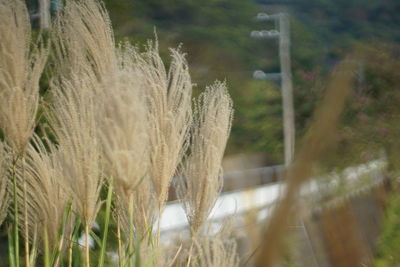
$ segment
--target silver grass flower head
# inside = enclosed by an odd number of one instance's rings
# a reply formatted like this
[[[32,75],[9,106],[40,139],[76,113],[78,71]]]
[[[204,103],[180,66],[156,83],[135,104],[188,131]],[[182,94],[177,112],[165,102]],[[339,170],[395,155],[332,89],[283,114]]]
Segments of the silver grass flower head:
[[[27,147],[24,159],[18,166],[17,178],[22,182],[25,178],[27,187],[26,203],[22,196],[18,200],[22,208],[27,202],[27,208],[29,221],[28,225],[30,234],[32,235],[29,239],[33,239],[33,234],[47,232],[50,246],[52,246],[56,244],[60,228],[63,222],[63,217],[68,204],[72,200],[65,182],[66,178],[63,171],[63,162],[59,162],[59,152],[55,146],[51,144],[48,140],[44,140],[34,134],[31,142]],[[72,227],[69,222],[74,220],[67,220],[65,230],[68,234]],[[20,227],[25,227],[22,221]]]
[[[0,0],[0,7],[0,50],[0,126],[5,136],[6,140],[16,153],[22,154],[32,134],[34,128],[39,99],[39,82],[47,57],[48,51],[41,46],[34,44],[31,48],[31,27],[29,21],[29,16],[24,3],[19,0]]]
[[[156,195],[149,176],[150,162],[149,124],[147,118],[148,108],[145,89],[142,82],[141,75],[135,63],[137,50],[128,43],[118,49],[118,72],[109,80],[105,78],[100,95],[102,111],[99,120],[99,130],[102,143],[107,176],[111,177],[117,197],[117,214],[122,222],[123,230],[129,233],[129,210],[132,209],[135,229],[139,232],[144,233],[151,227],[154,215]]]
[[[99,1],[91,0],[84,1],[67,1],[63,13],[56,21],[54,29],[54,36],[53,41],[56,58],[60,61],[65,63],[58,66],[60,68],[59,73],[68,73],[72,70],[78,73],[80,68],[87,68],[86,63],[91,68],[98,80],[100,80],[104,77],[110,77],[115,74],[117,63],[114,37],[110,19],[105,8]]]
[[[191,257],[194,259],[191,266],[198,267],[215,267],[224,266],[235,267],[239,266],[239,259],[237,251],[237,242],[233,239],[228,239],[224,236],[217,235],[217,236],[208,237],[206,236],[201,238],[195,242],[195,246],[194,255],[196,255]]]
[[[168,72],[159,55],[157,46],[149,44],[146,51],[137,57],[137,64],[142,74],[145,88],[147,94],[149,127],[150,147],[150,160],[151,164],[149,172],[151,178],[158,197],[158,203],[160,211],[167,197],[167,193],[172,179],[176,172],[178,164],[180,163],[188,145],[188,135],[192,117],[191,103],[192,85],[187,64],[183,54],[178,50],[171,50],[172,60]]]
[[[185,159],[180,171],[180,178],[177,190],[179,198],[183,201],[183,205],[193,234],[197,233],[201,226],[206,220],[222,188],[223,181],[221,167],[222,160],[228,138],[230,132],[233,113],[232,101],[227,91],[226,84],[217,81],[215,84],[207,88],[199,97],[195,107],[195,113],[191,133],[191,140],[190,153]]]
[[[101,151],[99,139],[97,135],[95,87],[99,86],[98,82],[93,73],[73,73],[70,79],[61,78],[60,83],[53,83],[52,88],[52,109],[48,119],[51,126],[57,139],[60,161],[63,167],[64,176],[68,185],[69,192],[74,202],[74,206],[81,217],[89,227],[95,218],[100,206],[99,194],[103,183],[103,176],[101,166]]]
[[[220,266],[235,267],[239,266],[240,261],[236,241],[233,230],[233,218],[228,218],[218,223],[221,226],[217,226],[212,223],[208,224],[205,232],[192,238],[193,245],[193,249],[187,249],[181,253],[179,263],[187,264],[188,258],[190,258],[190,266],[201,267],[207,267],[209,266],[216,267]]]

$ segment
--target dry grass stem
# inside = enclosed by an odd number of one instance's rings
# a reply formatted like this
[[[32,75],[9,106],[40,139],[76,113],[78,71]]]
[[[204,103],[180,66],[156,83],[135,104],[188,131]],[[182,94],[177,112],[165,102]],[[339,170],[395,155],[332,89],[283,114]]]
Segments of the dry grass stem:
[[[262,239],[262,243],[259,249],[256,261],[256,266],[276,266],[278,260],[283,247],[283,238],[287,228],[289,221],[295,217],[293,206],[296,202],[297,196],[301,187],[311,176],[311,171],[313,163],[319,159],[324,153],[326,149],[334,140],[337,125],[346,100],[351,90],[352,86],[353,66],[348,63],[343,63],[336,67],[328,86],[327,90],[321,103],[315,114],[314,123],[304,140],[300,149],[293,163],[288,169],[285,177],[286,187],[284,194],[268,221],[267,227]]]

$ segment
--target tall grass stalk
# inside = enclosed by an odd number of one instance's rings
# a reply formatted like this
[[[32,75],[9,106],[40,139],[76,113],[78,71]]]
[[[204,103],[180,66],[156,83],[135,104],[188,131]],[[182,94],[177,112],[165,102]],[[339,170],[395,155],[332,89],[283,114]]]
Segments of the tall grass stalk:
[[[88,224],[85,224],[84,228],[85,240],[85,245],[83,250],[84,252],[84,258],[85,266],[90,267],[90,241],[89,243],[90,237],[90,232],[91,232]]]
[[[43,253],[44,257],[43,262],[44,260],[44,267],[50,267],[50,260],[51,254],[50,256],[49,240],[46,227],[45,229],[44,227],[44,251]]]
[[[10,197],[9,190],[7,173],[9,170],[9,153],[6,152],[4,146],[3,142],[0,141],[0,225],[2,224],[7,215],[7,212],[9,207]]]
[[[68,225],[72,225],[73,224],[68,224],[68,221],[70,221],[72,206],[71,200],[67,205],[65,209],[64,215],[62,221],[57,241],[55,244],[54,250],[52,256],[51,262],[52,266],[59,266],[60,260],[61,262],[62,252],[66,237],[65,238],[66,233],[68,233],[67,229]],[[69,244],[69,242],[66,243]]]
[[[106,205],[105,218],[103,234],[101,247],[99,263],[99,267],[103,267],[106,254],[106,250],[108,233],[110,219],[111,209],[112,196],[113,192],[113,186],[111,182],[108,186],[108,190],[107,194]]]
[[[15,260],[16,260],[15,251],[14,233],[14,227],[9,227],[7,233],[8,231],[8,249],[9,263],[10,267],[14,267],[17,266]]]
[[[25,247],[24,245],[25,251],[25,265],[26,267],[30,267],[30,258],[29,237],[30,235],[29,230],[28,213],[27,192],[27,183],[25,173],[25,158],[26,157],[22,156],[21,160],[22,166],[22,170],[23,196],[23,200],[24,206],[23,204],[24,210],[23,212],[24,216],[24,231],[25,237],[24,241]]]
[[[14,236],[13,240],[14,246],[15,266],[19,266],[19,208],[17,196],[18,192],[17,189],[17,184],[16,165],[18,160],[18,156],[14,156],[12,162],[12,171],[11,175],[12,175],[13,186],[13,190],[14,218],[14,226],[13,224],[14,232]]]
[[[67,256],[67,261],[68,267],[72,267],[73,261],[73,249],[76,241],[75,234],[76,230],[75,229],[70,233],[69,238],[69,242]]]
[[[91,235],[101,247],[99,267],[105,266],[112,201],[115,201],[116,211],[119,266],[155,265],[161,263],[160,224],[172,179],[177,173],[178,167],[185,157],[189,186],[186,203],[190,203],[190,215],[192,238],[197,237],[221,188],[221,161],[232,118],[232,105],[225,86],[219,83],[206,90],[198,104],[198,117],[193,123],[192,96],[192,85],[185,55],[178,49],[171,49],[171,63],[166,67],[159,54],[158,45],[149,43],[143,52],[127,43],[116,48],[109,18],[103,6],[94,0],[80,1],[67,1],[64,11],[56,20],[52,35],[55,70],[50,82],[50,104],[45,112],[46,127],[43,138],[33,134],[39,101],[38,82],[47,58],[47,50],[36,44],[29,49],[30,27],[26,9],[21,0],[14,1],[0,0],[0,27],[1,40],[8,40],[0,43],[0,123],[7,145],[13,154],[9,182],[13,192],[14,229],[10,237],[10,255],[15,266],[19,267],[19,236],[25,236],[25,266],[30,267],[37,252],[42,254],[44,266],[59,266],[66,254],[68,266],[91,265],[89,240]],[[103,203],[100,193],[109,177],[105,217],[102,240],[92,233],[91,228]],[[80,248],[78,243],[79,227],[83,226],[85,247]],[[190,257],[199,251],[192,240]],[[205,175],[199,175],[202,168],[208,171]],[[199,178],[200,186],[193,184]],[[20,43],[17,36],[25,37]],[[177,260],[180,249],[172,261]]]
[[[118,256],[119,260],[118,261],[119,267],[122,267],[123,265],[123,258],[124,260],[122,245],[121,229],[120,216],[117,212],[116,218],[117,216],[117,234],[118,252]]]
[[[133,266],[133,257],[135,249],[134,238],[134,227],[133,229],[134,223],[133,204],[133,200],[130,196],[129,201],[129,212],[128,210],[129,218],[129,231],[128,250],[128,254],[127,252],[128,258],[127,257],[128,262],[128,266],[131,267]],[[139,251],[139,249],[137,246],[136,250]]]
[[[97,108],[98,110],[97,92],[101,87],[101,74],[106,74],[108,67],[113,65],[112,63],[101,65],[109,53],[113,54],[115,48],[112,39],[110,44],[107,39],[111,33],[105,21],[106,13],[103,7],[96,1],[68,1],[55,29],[55,41],[56,61],[60,66],[52,85],[53,104],[51,117],[49,117],[52,128],[59,143],[59,149],[65,165],[70,166],[65,170],[69,173],[66,182],[74,203],[73,207],[82,220],[82,224],[84,228],[85,246],[82,252],[85,265],[90,267],[90,255],[89,238],[92,225],[101,206],[100,194],[104,179],[102,165],[100,139],[98,133]],[[103,47],[106,42],[109,46]]]
[[[38,253],[38,244],[39,240],[37,227],[34,231],[32,242],[31,249],[29,256],[30,265],[34,267],[37,259]]]
[[[24,203],[26,203],[26,180],[22,184],[17,184],[17,179],[16,168],[19,160],[23,160],[25,150],[34,129],[36,123],[35,119],[38,107],[39,95],[39,82],[47,57],[47,50],[37,44],[31,45],[31,27],[27,10],[25,4],[20,0],[11,1],[3,0],[0,3],[0,52],[0,127],[6,140],[13,152],[14,156],[12,163],[12,170],[11,177],[13,185],[14,215],[14,226],[15,262],[16,266],[19,266],[19,245],[18,228],[20,224],[18,198],[17,194],[18,187],[22,186]],[[25,253],[25,266],[30,267],[29,233],[27,212],[24,207],[23,214],[24,221]]]

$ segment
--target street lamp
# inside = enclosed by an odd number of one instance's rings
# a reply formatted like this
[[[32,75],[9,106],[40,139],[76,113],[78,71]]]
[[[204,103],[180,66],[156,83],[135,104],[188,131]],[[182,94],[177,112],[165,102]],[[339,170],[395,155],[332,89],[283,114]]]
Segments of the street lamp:
[[[281,73],[265,73],[265,72],[261,70],[257,70],[253,72],[253,78],[259,80],[273,80],[277,81],[281,79]]]
[[[276,30],[275,29],[273,30],[263,30],[259,31],[255,30],[250,33],[250,36],[254,38],[261,39],[270,39],[279,37],[280,33]]]
[[[280,18],[278,17],[282,14],[281,13],[275,14],[270,15],[265,13],[258,13],[256,17],[257,20],[260,21],[265,21],[276,20]]]

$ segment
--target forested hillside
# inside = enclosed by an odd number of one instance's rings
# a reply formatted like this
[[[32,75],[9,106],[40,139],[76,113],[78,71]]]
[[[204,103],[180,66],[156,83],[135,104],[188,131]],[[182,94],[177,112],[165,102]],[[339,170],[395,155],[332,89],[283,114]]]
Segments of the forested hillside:
[[[346,0],[334,1],[318,0],[254,1],[232,0],[205,0],[200,2],[192,0],[105,0],[118,40],[128,39],[140,45],[157,36],[162,54],[166,56],[168,52],[167,48],[182,45],[182,50],[187,52],[193,80],[199,91],[216,79],[226,81],[235,103],[235,119],[227,153],[244,152],[264,152],[269,154],[272,162],[281,162],[283,151],[281,98],[278,84],[265,81],[257,81],[252,78],[253,70],[260,69],[269,72],[279,72],[278,48],[276,40],[257,40],[250,38],[251,30],[274,29],[273,23],[257,22],[254,18],[258,12],[287,12],[291,15],[292,65],[294,84],[297,136],[301,137],[308,124],[315,103],[324,87],[324,82],[333,65],[351,51],[355,44],[367,44],[380,47],[377,49],[398,57],[398,43],[400,39],[400,16],[400,3],[395,0],[376,1],[372,0]],[[382,90],[377,94],[381,86],[385,87],[388,79],[379,71],[368,71],[373,68],[368,60],[360,60],[359,87],[366,89],[358,91],[357,98],[363,99],[378,98],[382,96]],[[35,9],[34,0],[29,0],[31,9]],[[358,116],[353,112],[349,117],[349,121]],[[362,118],[364,113],[364,107],[359,110]],[[370,110],[367,111],[369,117],[374,117]]]

